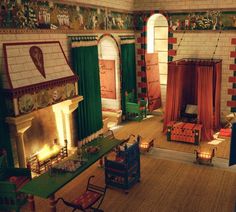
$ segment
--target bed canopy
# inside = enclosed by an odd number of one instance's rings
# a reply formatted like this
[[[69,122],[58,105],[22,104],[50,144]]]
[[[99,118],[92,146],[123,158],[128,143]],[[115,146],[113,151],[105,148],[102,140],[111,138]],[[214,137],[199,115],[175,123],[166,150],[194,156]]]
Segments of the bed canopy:
[[[193,105],[197,105],[197,122],[203,125],[202,131],[201,140],[205,141],[213,139],[213,130],[220,128],[220,97],[221,83],[222,61],[217,59],[194,59],[182,59],[177,61],[169,62],[168,67],[167,92],[165,113],[164,120],[164,131],[166,130],[167,124],[171,121],[179,121],[181,117],[181,111],[189,104]]]

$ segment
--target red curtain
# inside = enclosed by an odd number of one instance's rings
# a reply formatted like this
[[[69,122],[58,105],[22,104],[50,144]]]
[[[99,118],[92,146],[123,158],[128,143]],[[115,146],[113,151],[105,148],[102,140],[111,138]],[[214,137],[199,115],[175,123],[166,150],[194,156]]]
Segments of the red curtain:
[[[221,112],[220,114],[220,109],[221,103],[220,105],[221,93],[221,85],[222,65],[222,61],[219,62],[214,64],[214,83],[214,88],[213,92],[215,93],[214,98],[214,110],[215,108],[214,115],[214,129],[220,129],[220,118]]]
[[[174,63],[170,63],[168,67],[167,91],[166,100],[165,110],[164,117],[163,130],[165,133],[167,125],[170,121],[174,121],[179,119],[182,102],[182,97],[183,91],[182,93],[183,87],[183,76],[184,72],[182,70],[183,66],[178,66]]]
[[[198,122],[203,125],[202,130],[202,134],[201,138],[203,141],[208,140],[212,140],[213,138],[213,125],[214,127],[213,120],[213,70],[213,66],[204,66],[198,65],[197,64],[196,69],[198,76]]]
[[[222,62],[219,60],[214,61],[210,60],[192,60],[182,60],[174,62],[169,63],[168,68],[167,90],[163,129],[165,133],[167,124],[171,121],[178,121],[180,117],[180,113],[181,109],[185,108],[187,104],[191,104],[198,105],[198,120],[203,126],[202,134],[201,139],[206,141],[213,139],[213,129],[220,129],[220,103]]]
[[[197,73],[195,70],[195,63],[191,62],[186,62],[182,64],[181,63],[179,64],[178,65],[184,73],[183,74],[182,82],[183,84],[183,88],[182,93],[183,91],[182,102],[182,109],[185,109],[187,104],[197,105]]]

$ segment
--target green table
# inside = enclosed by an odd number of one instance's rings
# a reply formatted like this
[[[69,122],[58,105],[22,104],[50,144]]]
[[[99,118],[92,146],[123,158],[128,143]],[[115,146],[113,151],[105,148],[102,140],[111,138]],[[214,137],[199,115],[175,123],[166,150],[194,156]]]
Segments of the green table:
[[[95,146],[99,145],[101,150],[97,153],[93,154],[89,154],[87,161],[74,172],[69,172],[52,175],[51,175],[47,172],[33,179],[23,187],[22,187],[20,191],[29,194],[29,199],[30,207],[31,211],[35,211],[34,201],[33,196],[37,196],[48,199],[49,197],[50,201],[50,205],[51,211],[56,211],[54,194],[60,189],[80,174],[101,158],[108,153],[115,147],[123,143],[124,141],[125,140],[120,140],[113,138],[108,138],[100,137],[86,144],[86,146]]]

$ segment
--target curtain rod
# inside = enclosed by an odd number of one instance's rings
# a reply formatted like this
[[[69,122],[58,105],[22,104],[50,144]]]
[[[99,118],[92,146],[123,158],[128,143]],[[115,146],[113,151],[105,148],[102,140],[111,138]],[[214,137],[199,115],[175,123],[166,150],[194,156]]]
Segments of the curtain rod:
[[[122,36],[123,35],[119,36],[121,40],[124,40],[135,39],[135,36],[133,35],[126,35]]]
[[[218,63],[222,61],[221,59],[211,59],[197,58],[183,58],[175,61],[169,62],[172,63],[187,62],[209,62]]]
[[[88,35],[84,35],[82,36],[67,36],[69,37],[71,41],[93,41],[98,39],[98,36],[92,36],[90,35],[86,36]]]

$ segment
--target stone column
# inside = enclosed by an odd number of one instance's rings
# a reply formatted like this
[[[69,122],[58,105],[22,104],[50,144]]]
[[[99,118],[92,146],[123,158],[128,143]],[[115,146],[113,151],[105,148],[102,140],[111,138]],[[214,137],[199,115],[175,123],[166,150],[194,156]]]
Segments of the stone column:
[[[66,139],[68,143],[68,148],[71,148],[73,145],[74,147],[73,140],[74,142],[73,129],[73,124],[72,113],[78,106],[79,102],[83,100],[83,98],[82,96],[78,96],[73,98],[59,103],[52,106],[55,114],[58,132],[59,139],[60,145],[64,146],[64,139]]]
[[[34,118],[32,114],[27,114],[17,117],[8,117],[6,118],[6,122],[10,125],[14,125],[16,130],[16,136],[17,140],[16,141],[17,149],[17,153],[18,157],[19,167],[26,167],[26,159],[25,150],[24,139],[24,135],[25,131],[31,127],[32,123],[32,119]]]
[[[64,128],[63,116],[62,109],[63,102],[59,103],[58,103],[52,106],[53,111],[55,116],[56,125],[57,129],[58,137],[59,144],[62,146],[64,146],[64,138],[65,140],[64,131],[65,131]]]
[[[64,115],[65,121],[65,133],[66,131],[65,138],[66,138],[68,142],[68,146],[69,148],[74,146],[74,142],[73,127],[73,119],[72,115],[73,111],[75,111],[78,107],[79,102],[83,100],[83,97],[81,96],[79,96],[72,99],[65,101],[63,105],[62,111]]]

